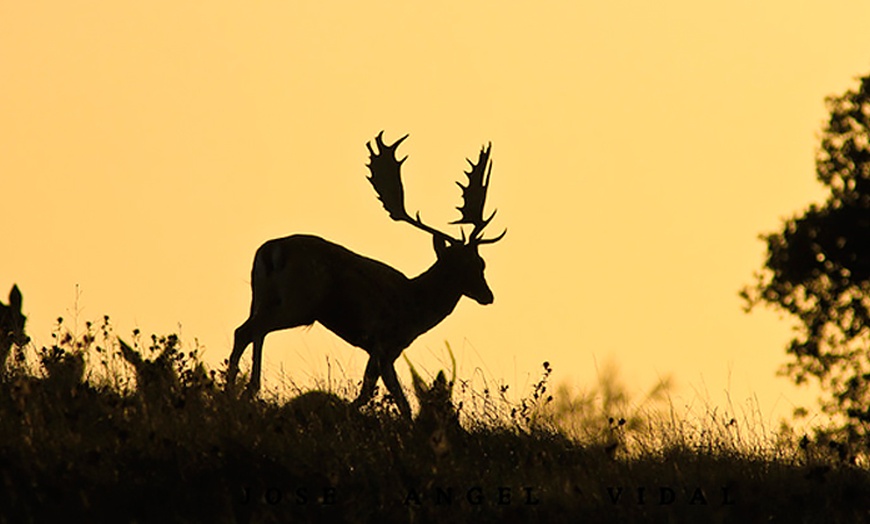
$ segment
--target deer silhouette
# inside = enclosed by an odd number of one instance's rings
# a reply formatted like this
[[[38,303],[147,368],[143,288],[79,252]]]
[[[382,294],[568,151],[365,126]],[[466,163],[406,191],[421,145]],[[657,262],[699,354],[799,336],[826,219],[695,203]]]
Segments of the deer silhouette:
[[[22,304],[22,295],[17,285],[13,285],[8,298],[10,304],[6,305],[0,302],[0,370],[4,369],[5,364],[11,349],[13,345],[23,346],[27,344],[30,339],[25,333],[24,328],[26,320],[26,316],[22,314],[21,310]]]
[[[448,343],[447,347],[452,364],[452,376],[448,382],[443,370],[439,370],[431,386],[424,381],[406,355],[403,356],[411,371],[413,390],[420,407],[417,415],[414,420],[414,428],[417,434],[424,439],[436,458],[440,459],[449,453],[452,447],[467,434],[460,424],[458,411],[452,400],[453,387],[456,381],[456,360]]]
[[[459,412],[452,400],[452,393],[456,375],[456,363],[451,350],[450,357],[453,363],[453,377],[448,381],[442,369],[430,384],[420,376],[411,362],[403,355],[410,369],[413,383],[413,392],[419,405],[419,410],[411,422],[409,433],[402,436],[410,439],[405,443],[418,445],[423,449],[429,449],[435,459],[440,459],[450,454],[452,449],[462,444],[467,434],[459,421]],[[378,419],[355,410],[352,404],[336,393],[316,389],[301,393],[284,404],[279,411],[278,425],[288,421],[300,428],[318,431],[332,431],[340,427],[352,430],[344,438],[351,438],[355,431],[364,432],[370,431],[370,425]]]
[[[318,322],[347,342],[366,351],[370,355],[365,371],[361,391],[353,403],[354,408],[364,405],[372,398],[378,378],[382,379],[402,414],[410,419],[411,411],[395,372],[394,362],[413,340],[439,323],[451,313],[463,295],[483,305],[492,304],[494,297],[484,277],[485,264],[478,252],[479,246],[496,242],[505,236],[506,230],[494,238],[484,239],[481,234],[496,212],[484,219],[484,207],[491,171],[490,146],[482,148],[477,163],[470,162],[467,186],[461,185],[464,203],[458,208],[462,216],[451,224],[468,224],[474,227],[466,240],[464,229],[458,239],[422,223],[419,213],[412,218],[405,209],[400,167],[408,157],[398,160],[394,154],[407,135],[390,145],[384,144],[382,131],[375,139],[376,149],[368,141],[370,181],[383,205],[393,220],[405,222],[431,235],[437,261],[418,277],[410,278],[386,264],[360,255],[316,236],[298,234],[265,242],[255,253],[252,271],[252,300],[249,318],[236,329],[233,349],[228,362],[227,387],[233,388],[240,358],[249,344],[254,343],[251,378],[246,390],[249,395],[257,394],[260,386],[263,341],[267,333]]]

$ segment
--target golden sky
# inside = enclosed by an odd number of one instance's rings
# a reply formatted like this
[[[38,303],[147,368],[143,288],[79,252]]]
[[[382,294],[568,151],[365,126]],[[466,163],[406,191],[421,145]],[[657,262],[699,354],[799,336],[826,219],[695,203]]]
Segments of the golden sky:
[[[555,367],[554,380],[588,384],[611,358],[636,394],[671,372],[677,380],[677,403],[731,402],[737,411],[754,397],[770,421],[806,395],[774,372],[785,359],[790,322],[762,309],[746,316],[737,294],[763,262],[764,246],[756,237],[825,195],[814,177],[814,150],[826,115],[823,97],[842,92],[870,69],[870,4],[862,1],[596,2],[379,1],[371,2],[230,1],[62,2],[0,0],[0,170],[3,212],[0,296],[19,283],[35,343],[47,346],[55,317],[97,320],[109,313],[123,337],[135,326],[150,334],[176,331],[205,345],[207,360],[216,364],[230,353],[233,329],[246,318],[250,300],[249,273],[254,251],[264,240],[299,232],[315,233],[416,276],[434,260],[430,237],[389,219],[367,181],[365,142],[383,129],[388,140],[411,133],[403,146],[407,206],[438,228],[456,218],[465,161],[491,140],[494,163],[489,206],[500,210],[491,229],[509,228],[503,242],[482,248],[496,302],[486,308],[464,298],[452,316],[413,344],[406,355],[430,370],[445,365],[444,340],[456,350],[460,377],[481,372],[521,390],[536,380],[545,359]],[[297,381],[326,374],[326,358],[358,380],[367,356],[320,328],[270,336],[265,344],[266,386],[278,384],[282,372]]]

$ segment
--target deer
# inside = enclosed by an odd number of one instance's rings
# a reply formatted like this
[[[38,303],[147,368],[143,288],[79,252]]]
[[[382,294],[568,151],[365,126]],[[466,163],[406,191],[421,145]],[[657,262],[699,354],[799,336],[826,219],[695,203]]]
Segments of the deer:
[[[459,224],[461,237],[457,238],[423,223],[418,212],[413,218],[405,209],[401,167],[408,157],[398,159],[395,152],[409,134],[390,144],[384,144],[382,131],[375,137],[375,148],[368,142],[370,183],[391,219],[409,224],[431,236],[437,261],[417,277],[410,278],[387,264],[365,257],[317,236],[298,234],[267,241],[256,250],[251,275],[252,300],[248,319],[236,329],[226,375],[228,389],[234,388],[239,361],[248,345],[253,344],[251,376],[245,394],[252,397],[259,391],[264,337],[271,332],[319,323],[351,345],[363,349],[369,355],[360,392],[352,404],[355,409],[366,405],[373,397],[378,379],[382,380],[402,415],[410,420],[411,410],[394,369],[394,362],[417,337],[433,328],[452,313],[461,297],[465,296],[482,305],[493,304],[494,296],[484,276],[485,262],[478,252],[479,246],[495,243],[504,237],[507,230],[492,238],[483,238],[483,231],[495,216],[495,211],[484,219],[484,208],[492,167],[490,158],[491,144],[481,148],[477,164],[468,159],[467,185],[457,184],[462,189],[463,205],[457,208],[462,217],[450,224]],[[469,236],[465,237],[464,224],[473,226]]]
[[[413,390],[419,404],[420,408],[414,422],[414,428],[419,436],[424,438],[436,458],[442,458],[450,452],[451,447],[467,435],[459,420],[459,413],[452,400],[453,387],[456,382],[456,361],[449,343],[447,347],[452,364],[452,376],[448,382],[443,370],[439,370],[431,386],[424,381],[406,355],[402,355],[408,366],[412,377]]]
[[[25,333],[24,328],[27,317],[21,312],[22,302],[22,295],[16,284],[12,286],[8,299],[10,303],[7,305],[0,302],[0,370],[4,369],[5,364],[12,346],[15,345],[22,347],[29,343],[30,339]]]
[[[441,459],[451,453],[452,449],[461,446],[467,433],[459,422],[459,411],[452,401],[452,393],[456,378],[456,362],[449,344],[448,349],[453,366],[452,377],[448,380],[443,370],[439,370],[434,380],[430,383],[423,379],[406,355],[402,355],[409,367],[413,385],[413,392],[420,408],[411,423],[408,443],[417,443],[424,449],[430,449],[435,459]],[[289,399],[280,409],[279,425],[288,421],[303,429],[330,430],[338,426],[364,431],[375,418],[365,415],[352,407],[351,403],[341,396],[328,390],[312,389]]]

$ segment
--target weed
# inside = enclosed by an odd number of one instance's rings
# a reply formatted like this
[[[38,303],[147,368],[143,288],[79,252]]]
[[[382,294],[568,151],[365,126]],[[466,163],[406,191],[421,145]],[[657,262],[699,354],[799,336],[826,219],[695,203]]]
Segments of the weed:
[[[549,363],[525,397],[514,403],[507,398],[508,385],[489,380],[482,389],[439,371],[433,379],[414,378],[419,415],[409,422],[383,394],[359,411],[347,403],[358,384],[336,384],[333,390],[299,392],[288,400],[239,398],[224,391],[224,370],[210,371],[199,359],[199,348],[188,349],[176,335],[152,336],[146,345],[135,331],[129,345],[115,336],[107,317],[100,325],[88,324],[80,331],[58,321],[52,346],[9,366],[0,388],[0,521],[39,522],[62,519],[91,521],[340,522],[403,521],[427,522],[624,521],[754,521],[851,522],[867,520],[870,474],[835,444],[819,442],[783,431],[766,441],[751,421],[711,409],[692,419],[680,418],[666,400],[666,384],[634,403],[612,376],[591,390],[575,393],[565,386],[551,388]]]

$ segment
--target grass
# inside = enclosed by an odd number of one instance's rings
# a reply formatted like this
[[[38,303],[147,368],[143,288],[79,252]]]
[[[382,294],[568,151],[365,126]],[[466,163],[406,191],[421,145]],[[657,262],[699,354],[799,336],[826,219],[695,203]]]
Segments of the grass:
[[[712,413],[693,422],[634,408],[609,381],[584,394],[548,390],[549,364],[526,398],[514,404],[504,397],[504,387],[475,391],[460,381],[453,392],[462,424],[439,433],[400,418],[389,399],[381,396],[359,413],[344,400],[357,385],[349,384],[346,391],[307,393],[293,399],[244,400],[224,393],[222,372],[210,371],[174,336],[151,338],[148,344],[136,333],[128,350],[119,343],[106,319],[101,326],[87,325],[83,333],[72,334],[59,322],[53,346],[30,354],[17,348],[6,364],[0,384],[0,522],[382,522],[857,522],[870,521],[870,471],[843,458],[832,448],[813,444],[783,432],[763,440],[750,424]]]

